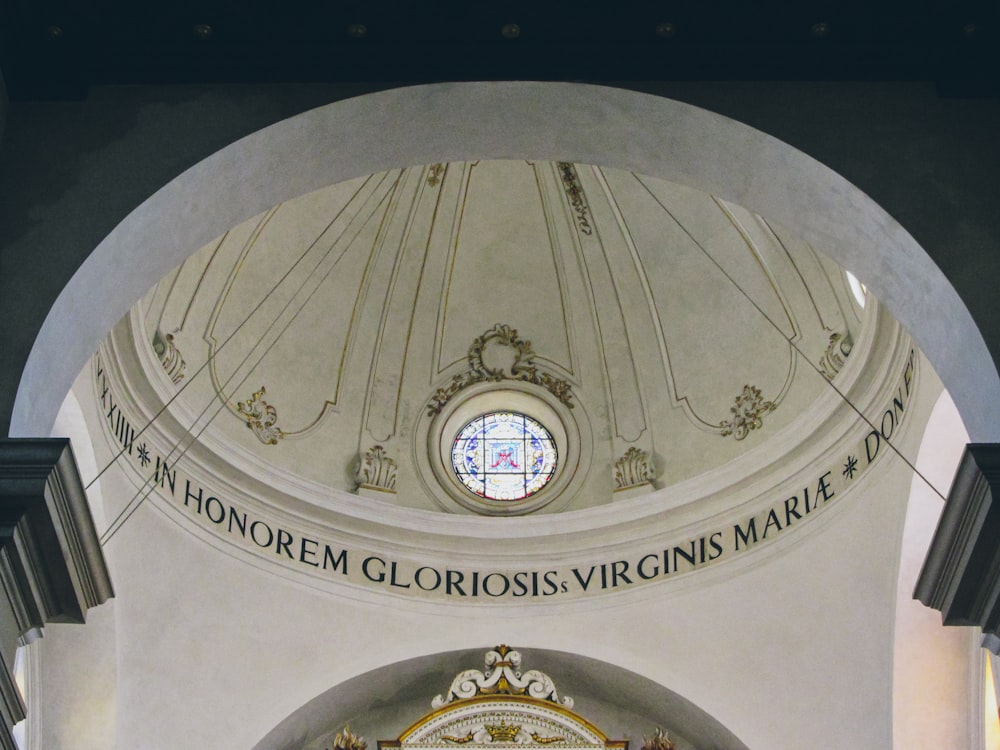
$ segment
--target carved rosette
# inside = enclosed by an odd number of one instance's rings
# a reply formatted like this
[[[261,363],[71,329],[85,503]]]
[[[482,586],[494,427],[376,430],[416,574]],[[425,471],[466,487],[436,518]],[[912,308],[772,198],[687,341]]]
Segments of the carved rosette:
[[[474,340],[468,351],[467,360],[468,370],[455,376],[446,387],[440,388],[434,393],[428,406],[428,417],[439,414],[448,401],[465,388],[480,382],[500,382],[506,380],[528,382],[545,388],[569,408],[573,408],[571,384],[541,370],[533,362],[535,356],[530,341],[519,339],[517,330],[505,324],[498,324]],[[490,367],[484,360],[484,355],[489,345],[498,345],[509,349],[512,359],[509,367],[501,366]]]
[[[276,426],[277,418],[277,412],[274,406],[268,404],[263,398],[266,392],[263,385],[260,390],[254,393],[250,399],[237,403],[237,412],[246,419],[248,428],[252,431],[263,444],[276,445],[280,439],[284,439],[284,434],[281,429]]]
[[[819,368],[828,380],[832,380],[844,365],[853,348],[853,340],[849,331],[843,334],[836,332],[831,334],[827,348],[819,363]]]
[[[557,165],[562,183],[571,207],[574,212],[577,226],[581,233],[588,236],[592,235],[593,229],[589,220],[589,208],[574,165],[567,162],[558,162]]]
[[[763,426],[763,416],[775,410],[776,404],[771,401],[765,401],[760,390],[752,385],[745,385],[742,393],[736,397],[734,406],[730,407],[732,418],[719,423],[720,435],[724,437],[732,435],[736,441],[745,439],[751,431],[759,429]]]
[[[388,456],[383,446],[375,445],[365,453],[356,477],[360,488],[369,488],[392,492],[396,492],[397,468],[397,462]]]
[[[653,479],[653,473],[648,452],[632,446],[628,449],[624,455],[617,459],[614,465],[614,476],[616,489],[624,489],[643,485],[651,483]]]
[[[178,385],[183,378],[186,367],[186,363],[176,345],[172,334],[162,334],[158,328],[154,333],[152,341],[153,348],[159,359],[162,366],[174,385]]]
[[[549,676],[537,670],[530,670],[522,673],[518,670],[521,664],[521,654],[502,644],[485,653],[485,671],[472,669],[461,672],[454,679],[447,694],[436,696],[432,702],[432,708],[439,708],[454,701],[480,695],[523,695],[538,699],[551,701],[569,708],[573,707],[573,700],[568,697],[559,698],[554,684]]]

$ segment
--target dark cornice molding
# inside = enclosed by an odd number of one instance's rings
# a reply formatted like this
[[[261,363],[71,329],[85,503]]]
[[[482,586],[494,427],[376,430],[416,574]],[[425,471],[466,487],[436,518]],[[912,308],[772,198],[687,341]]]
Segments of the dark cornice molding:
[[[969,444],[965,450],[915,588],[914,597],[926,605],[942,612],[944,625],[975,625],[983,629],[985,644],[1000,644],[1000,640],[988,636],[1000,636],[1000,503],[994,502],[994,496],[1000,500],[1000,444]]]
[[[16,640],[31,641],[47,622],[83,622],[88,609],[114,596],[112,586],[77,465],[67,438],[0,440],[0,587],[5,595],[0,601],[0,623],[7,622],[0,630],[0,741],[0,750],[17,750],[12,734],[13,725],[25,718],[25,707],[11,674]]]

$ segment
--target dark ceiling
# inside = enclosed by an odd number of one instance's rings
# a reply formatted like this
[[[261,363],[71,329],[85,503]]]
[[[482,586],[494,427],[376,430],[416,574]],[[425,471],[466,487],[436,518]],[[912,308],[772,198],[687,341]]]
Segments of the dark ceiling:
[[[261,0],[0,0],[0,66],[12,99],[80,98],[90,85],[136,83],[415,81],[490,79],[590,80],[930,80],[952,95],[996,96],[1000,63],[1000,1],[913,2],[806,0],[793,4],[727,0],[661,2],[656,0],[496,2],[445,0],[440,2]]]

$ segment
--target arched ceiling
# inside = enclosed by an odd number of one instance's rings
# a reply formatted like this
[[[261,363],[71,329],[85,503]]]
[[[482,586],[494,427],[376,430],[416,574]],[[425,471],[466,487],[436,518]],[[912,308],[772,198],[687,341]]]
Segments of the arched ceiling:
[[[668,182],[617,170],[553,162],[488,161],[419,166],[371,175],[288,201],[224,234],[159,283],[130,316],[135,352],[122,354],[122,372],[149,378],[159,399],[143,406],[152,415],[165,408],[221,460],[265,483],[303,483],[348,492],[371,483],[396,505],[445,510],[434,477],[421,469],[428,441],[443,427],[437,412],[471,386],[486,391],[517,383],[531,395],[553,401],[585,453],[574,468],[579,478],[550,509],[576,509],[610,502],[618,489],[667,487],[709,472],[763,445],[812,410],[846,362],[864,325],[865,311],[849,292],[846,274],[804,243],[734,204]],[[395,481],[363,478],[366,457],[377,445],[395,469]],[[490,368],[503,370],[506,379],[488,384]],[[620,463],[630,450],[646,467]],[[515,358],[533,370],[530,376],[516,374]],[[177,445],[184,435],[163,434],[163,440]],[[469,354],[477,341],[486,342],[481,354]]]

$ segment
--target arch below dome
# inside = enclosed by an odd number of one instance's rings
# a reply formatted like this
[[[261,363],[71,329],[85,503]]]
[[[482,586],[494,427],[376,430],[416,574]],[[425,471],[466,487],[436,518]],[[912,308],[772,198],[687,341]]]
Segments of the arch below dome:
[[[365,733],[370,747],[375,745],[373,731],[383,738],[395,737],[430,710],[432,696],[445,692],[455,675],[471,667],[481,667],[484,648],[470,648],[420,656],[380,667],[331,687],[289,715],[254,746],[252,750],[279,750],[311,746],[322,742],[349,723],[353,732]],[[721,750],[746,750],[746,745],[716,719],[684,697],[666,687],[626,669],[591,657],[556,650],[524,648],[525,668],[538,669],[553,678],[562,696],[568,693],[575,701],[573,710],[614,737],[631,734],[635,750],[641,747],[642,733],[651,734],[658,728],[666,729],[669,735],[682,737],[679,747],[714,748]]]
[[[325,106],[273,125],[228,146],[179,176],[131,213],[92,253],[53,305],[32,350],[15,401],[10,436],[48,434],[63,396],[103,336],[145,291],[198,248],[233,225],[281,201],[342,180],[400,165],[483,158],[550,158],[622,168],[696,187],[740,204],[782,224],[856,274],[912,334],[950,391],[974,441],[1000,440],[1000,380],[983,338],[958,294],[913,238],[859,189],[802,152],[738,122],[689,105],[634,92],[580,84],[518,82],[439,84],[387,91]],[[141,246],[145,263],[123,264]]]

